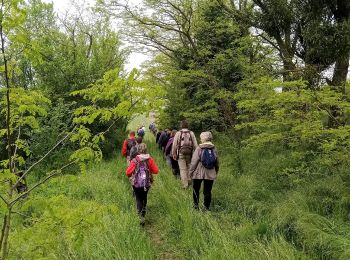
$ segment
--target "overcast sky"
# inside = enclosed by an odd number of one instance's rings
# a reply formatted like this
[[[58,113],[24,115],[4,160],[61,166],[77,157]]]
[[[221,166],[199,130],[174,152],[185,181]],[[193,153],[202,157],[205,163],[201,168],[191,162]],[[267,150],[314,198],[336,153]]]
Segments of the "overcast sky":
[[[143,54],[135,52],[132,52],[129,57],[128,63],[127,63],[125,67],[127,71],[131,71],[134,67],[139,68],[140,68],[141,63],[149,59],[149,57]],[[42,0],[45,2],[54,4],[54,8],[57,13],[63,13],[71,7],[72,0]],[[81,0],[81,2],[85,2],[86,5],[92,5],[96,1],[94,0]],[[131,4],[136,4],[140,2],[142,0],[131,0],[129,1],[133,3]]]

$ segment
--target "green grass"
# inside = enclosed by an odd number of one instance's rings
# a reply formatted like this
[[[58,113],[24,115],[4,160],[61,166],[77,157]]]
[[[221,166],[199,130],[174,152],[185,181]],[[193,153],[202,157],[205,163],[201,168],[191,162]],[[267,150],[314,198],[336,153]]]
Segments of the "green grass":
[[[32,195],[32,199],[23,204],[21,214],[15,217],[16,227],[12,232],[11,236],[10,259],[150,259],[154,258],[154,253],[149,239],[145,233],[139,226],[139,221],[135,213],[130,187],[124,175],[125,163],[123,159],[118,159],[93,166],[86,175],[70,176],[64,176],[56,179]]]
[[[32,200],[24,202],[18,210],[22,215],[16,215],[11,236],[10,255],[12,259],[350,259],[350,196],[348,171],[338,175],[324,175],[320,172],[304,172],[304,168],[291,161],[288,153],[273,150],[262,153],[255,151],[244,151],[240,154],[230,146],[231,141],[222,135],[217,141],[220,155],[221,169],[213,188],[212,211],[208,213],[193,211],[192,206],[192,190],[181,190],[180,181],[174,178],[156,146],[152,135],[146,132],[146,140],[150,152],[159,165],[160,171],[149,194],[149,201],[145,228],[140,227],[129,183],[124,173],[126,165],[125,160],[118,156],[114,159],[90,167],[86,175],[67,175],[54,180],[31,196]],[[237,157],[242,165],[237,167]]]

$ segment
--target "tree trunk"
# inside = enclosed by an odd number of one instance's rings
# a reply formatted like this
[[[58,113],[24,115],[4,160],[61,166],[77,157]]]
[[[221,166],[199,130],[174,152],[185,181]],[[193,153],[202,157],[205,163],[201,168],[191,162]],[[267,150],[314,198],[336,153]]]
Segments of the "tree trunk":
[[[350,52],[349,50],[348,52],[338,57],[336,61],[332,80],[331,85],[337,88],[341,93],[345,93],[345,85],[347,78],[349,66]]]
[[[4,220],[1,237],[1,260],[5,260],[7,256],[8,250],[8,240],[10,232],[11,216],[11,208],[12,207],[8,208],[8,211],[4,218]]]
[[[288,59],[290,60],[283,60],[283,68],[284,70],[282,74],[283,76],[283,81],[293,81],[295,78],[296,77],[292,74],[295,74],[295,69],[296,69],[295,65],[292,61],[292,59]]]
[[[340,93],[345,94],[345,88],[348,72],[349,67],[350,51],[348,51],[348,52],[341,56],[339,56],[336,62],[334,70],[333,75],[332,81],[330,83],[332,87],[336,92]],[[328,122],[328,126],[329,128],[333,128],[341,126],[345,124],[344,115],[342,110],[337,106],[333,105],[334,106],[330,106],[330,116]]]
[[[0,34],[1,50],[2,58],[4,65],[4,76],[6,91],[6,99],[7,103],[6,105],[7,113],[6,117],[7,135],[7,140],[8,164],[8,168],[11,173],[13,172],[12,165],[12,161],[11,136],[11,132],[10,128],[11,124],[11,117],[10,94],[10,82],[9,75],[8,60],[6,55],[5,46],[5,41],[6,37],[4,33],[4,26],[3,28],[4,23],[3,18],[4,20],[4,12],[5,4],[4,0],[1,0],[0,21]],[[8,240],[10,232],[11,216],[12,206],[8,204],[7,207],[7,212],[4,217],[4,221],[1,234],[1,245],[0,243],[1,258],[2,260],[6,259],[8,250]],[[11,200],[13,192],[12,187],[13,184],[11,180],[9,182],[9,187],[8,196]]]
[[[11,135],[10,128],[10,118],[11,114],[10,105],[10,87],[8,71],[8,62],[5,51],[5,37],[3,29],[4,4],[4,0],[2,0],[1,3],[1,10],[0,31],[1,51],[1,52],[4,64],[4,74],[6,91],[7,111],[6,121],[7,131],[7,147],[8,157],[9,163],[8,161],[8,166],[11,172],[12,172],[11,161],[12,154],[10,136]]]
[[[2,230],[1,230],[0,245],[0,253],[2,249],[3,239],[4,241],[5,226],[6,226],[5,224],[7,221],[7,215],[5,214],[3,221]]]

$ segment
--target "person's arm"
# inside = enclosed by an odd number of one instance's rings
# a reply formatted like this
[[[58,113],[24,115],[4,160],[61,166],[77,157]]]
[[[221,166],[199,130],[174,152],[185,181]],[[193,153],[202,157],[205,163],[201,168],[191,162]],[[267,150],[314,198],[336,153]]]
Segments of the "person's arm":
[[[122,148],[122,155],[123,157],[127,157],[127,140],[124,140]]]
[[[195,134],[191,131],[191,134],[190,132],[193,144],[193,149],[196,150],[196,149],[198,146],[198,145]]]
[[[159,169],[153,158],[151,158],[148,160],[150,172],[153,174],[158,174],[159,170]]]
[[[175,160],[179,159],[177,157],[178,141],[180,132],[177,132],[174,137],[172,148],[171,152],[171,156],[172,156],[174,160]]]
[[[172,145],[172,141],[174,140],[168,140],[167,144],[165,148],[165,152],[164,150],[166,156],[170,154],[171,154]]]
[[[198,147],[197,148],[193,154],[191,161],[189,172],[190,177],[192,178],[194,172],[198,166],[198,165],[200,161],[200,157],[201,149],[202,148]]]
[[[219,170],[219,162],[218,153],[216,149],[217,148],[214,148],[214,152],[216,157],[216,162],[215,166],[216,174],[218,174]]]
[[[134,160],[132,160],[127,168],[126,173],[127,176],[130,177],[131,177],[136,168],[136,162],[135,164]]]

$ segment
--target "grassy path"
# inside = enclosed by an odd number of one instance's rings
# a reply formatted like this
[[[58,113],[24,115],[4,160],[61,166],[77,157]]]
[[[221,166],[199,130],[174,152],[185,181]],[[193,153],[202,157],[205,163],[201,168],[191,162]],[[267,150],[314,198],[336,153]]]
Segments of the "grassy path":
[[[105,161],[89,167],[85,174],[67,175],[54,179],[35,193],[32,200],[23,202],[20,215],[14,217],[14,228],[11,238],[10,259],[147,259],[298,259],[315,259],[328,254],[350,257],[348,228],[337,229],[334,224],[309,211],[299,191],[293,191],[279,197],[275,196],[269,181],[252,172],[241,175],[235,174],[231,150],[219,150],[221,167],[219,175],[213,186],[212,212],[208,213],[192,210],[192,189],[183,190],[179,180],[175,179],[154,142],[154,138],[149,135],[146,139],[150,154],[155,158],[160,170],[150,191],[149,196],[145,227],[140,226],[129,182],[125,175],[126,163],[119,153],[113,160]],[[349,259],[349,257],[330,257],[329,259]],[[256,172],[253,164],[246,169]],[[267,164],[265,169],[274,170]],[[303,247],[293,241],[304,243]]]
[[[156,177],[155,182],[149,194],[149,202],[145,230],[151,241],[151,245],[154,249],[155,255],[157,259],[253,259],[258,257],[260,259],[277,259],[285,253],[286,246],[278,248],[280,241],[275,240],[275,252],[271,253],[264,249],[265,245],[259,242],[255,238],[255,234],[256,230],[246,223],[238,224],[238,215],[231,211],[232,207],[224,204],[230,201],[230,194],[226,194],[220,189],[225,188],[225,182],[218,182],[214,184],[213,193],[213,211],[209,213],[198,212],[192,209],[192,189],[185,190],[181,189],[180,181],[174,178],[169,167],[166,164],[161,153],[157,148],[152,139],[147,140],[149,151],[155,159],[160,169],[160,173]],[[287,246],[289,255],[294,255],[292,247]],[[225,176],[220,176],[229,181],[234,179],[234,177]],[[232,189],[226,189],[228,193]],[[225,170],[225,166],[221,167]]]
[[[182,203],[187,203],[186,197],[183,190],[181,192],[181,187],[178,180],[173,177],[171,170],[166,164],[161,153],[156,146],[153,139],[149,139],[147,143],[150,152],[155,159],[160,169],[159,175],[155,177],[155,182],[150,192],[149,197],[147,219],[145,229],[151,240],[157,259],[181,259],[181,254],[178,252],[176,244],[169,243],[168,238],[164,232],[164,227],[172,222],[167,221],[167,216],[169,207],[175,207]],[[176,205],[171,205],[173,203]]]

